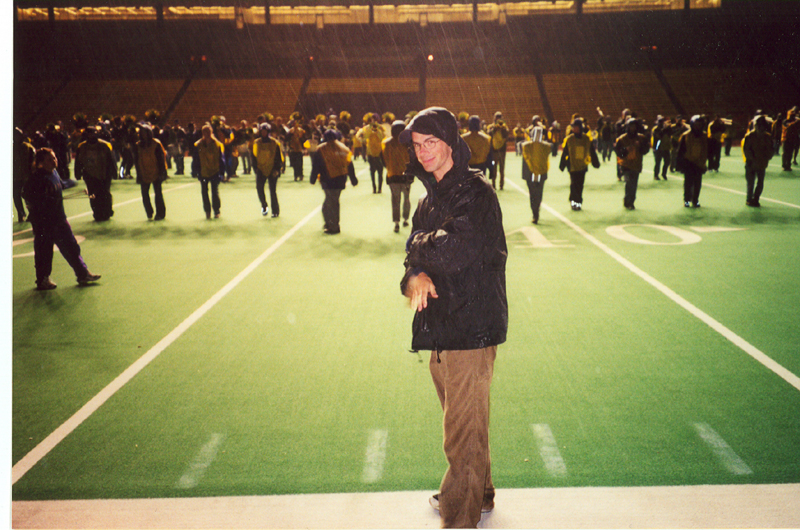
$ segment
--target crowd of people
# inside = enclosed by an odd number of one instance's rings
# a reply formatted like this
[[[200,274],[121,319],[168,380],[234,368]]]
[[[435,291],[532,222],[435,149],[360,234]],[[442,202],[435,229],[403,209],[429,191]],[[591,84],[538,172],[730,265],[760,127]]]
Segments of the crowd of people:
[[[187,156],[191,157],[189,171],[201,184],[202,207],[207,219],[221,217],[220,185],[239,175],[255,175],[256,195],[262,216],[280,216],[277,181],[289,169],[295,181],[319,181],[326,196],[323,203],[324,233],[339,234],[339,197],[348,179],[357,186],[352,160],[360,157],[368,164],[373,193],[382,194],[384,177],[391,190],[391,213],[395,232],[409,225],[411,176],[406,170],[410,149],[399,141],[399,134],[415,115],[414,111],[399,120],[390,112],[365,114],[357,125],[346,110],[337,114],[332,111],[307,118],[295,111],[287,121],[264,112],[251,123],[241,120],[236,127],[228,124],[224,116],[213,116],[200,127],[190,122],[184,128],[178,120],[163,124],[158,111],[149,110],[141,121],[132,116],[102,117],[92,124],[82,113],[74,115],[70,134],[59,121],[27,137],[19,128],[14,133],[14,202],[19,223],[27,219],[22,191],[33,172],[35,153],[48,148],[55,157],[62,190],[84,181],[95,221],[106,221],[113,216],[112,180],[135,178],[140,187],[146,218],[159,221],[167,217],[162,185],[171,169],[174,175],[185,175]],[[529,188],[533,223],[537,223],[551,158],[561,153],[558,166],[570,176],[569,202],[572,210],[582,211],[587,170],[616,158],[617,178],[625,183],[623,208],[634,210],[639,178],[644,169],[644,155],[653,150],[653,179],[664,180],[675,171],[684,174],[683,206],[698,209],[703,173],[719,170],[722,153],[729,156],[736,132],[730,118],[706,115],[659,117],[650,125],[627,108],[615,120],[598,108],[595,122],[575,114],[564,132],[558,122],[535,115],[527,126],[509,127],[498,110],[489,124],[479,116],[461,112],[456,117],[459,135],[470,149],[469,167],[480,170],[495,189],[504,189],[507,152],[512,148],[522,160],[522,174]],[[747,125],[742,145],[748,206],[759,207],[766,167],[772,157],[782,153],[782,170],[791,172],[800,148],[800,114],[796,107],[770,117],[760,110]],[[311,173],[307,176],[304,159],[310,157]],[[150,200],[153,189],[155,208]],[[69,163],[74,160],[73,175]]]

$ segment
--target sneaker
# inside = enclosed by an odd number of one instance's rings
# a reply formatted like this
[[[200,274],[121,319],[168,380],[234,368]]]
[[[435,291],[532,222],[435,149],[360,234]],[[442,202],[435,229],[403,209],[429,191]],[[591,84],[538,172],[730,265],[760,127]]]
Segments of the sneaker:
[[[51,290],[56,288],[58,286],[53,282],[51,281],[49,277],[46,277],[41,280],[37,282],[37,290]]]
[[[695,208],[700,208],[700,203],[698,202],[696,202],[692,204],[692,207]]]
[[[267,216],[269,213],[269,208],[268,206],[264,206],[263,208],[262,206],[261,212],[262,216]]]
[[[210,212],[206,212],[206,219],[211,219],[211,214]]]
[[[403,225],[403,227],[407,227],[409,226],[409,222],[406,220],[404,220]]]
[[[689,201],[685,201],[684,205],[686,208],[690,208],[692,206],[690,202]]]
[[[101,275],[97,275],[90,273],[92,272],[87,271],[85,275],[77,279],[79,285],[86,285],[90,283],[98,281],[101,277]]]
[[[633,204],[628,204],[630,205],[625,205],[625,208],[628,210],[635,210],[635,208]]]
[[[220,214],[219,212],[215,214],[214,217],[216,219],[220,218],[221,214],[221,212]]]
[[[439,511],[439,494],[437,493],[430,497],[429,502],[434,510]],[[494,507],[494,501],[491,501],[491,504],[483,505],[481,509],[481,513],[488,513],[492,511]]]
[[[582,209],[582,203],[576,203],[576,211],[581,211]]]
[[[395,233],[398,233],[400,228],[399,225],[399,223],[395,223],[394,230]]]
[[[280,214],[273,212],[271,216],[272,218],[276,218],[280,216],[278,215]]]

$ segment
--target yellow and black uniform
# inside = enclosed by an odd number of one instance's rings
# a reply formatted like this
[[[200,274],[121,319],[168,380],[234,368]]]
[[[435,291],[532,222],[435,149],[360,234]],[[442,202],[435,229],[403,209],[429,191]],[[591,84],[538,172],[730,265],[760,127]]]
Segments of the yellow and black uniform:
[[[200,138],[194,145],[192,165],[192,174],[194,178],[198,178],[201,184],[201,193],[203,201],[203,207],[207,218],[210,218],[212,209],[213,209],[215,217],[219,217],[221,204],[218,190],[220,181],[225,177],[226,163],[225,165],[224,145],[213,137]],[[211,188],[211,198],[209,201],[209,184]]]
[[[569,198],[572,209],[577,211],[582,210],[583,196],[582,197],[586,173],[590,164],[597,169],[600,164],[594,146],[589,136],[583,132],[582,121],[579,130],[568,135],[565,140],[561,160],[559,166],[561,171],[568,169],[571,181]]]
[[[760,206],[759,201],[764,185],[765,172],[770,160],[774,154],[772,138],[766,118],[762,116],[757,116],[754,129],[746,134],[742,142],[742,152],[745,163],[746,193],[746,205],[756,207]]]
[[[383,161],[381,157],[382,151],[382,142],[386,135],[382,126],[377,123],[372,123],[362,129],[362,135],[366,145],[367,157],[369,164],[373,189],[373,193],[381,193],[383,181]]]
[[[305,130],[297,125],[291,128],[287,134],[286,140],[288,145],[288,152],[290,165],[293,169],[294,177],[295,181],[302,181],[304,177],[303,173],[304,143],[307,138],[307,134]]]
[[[345,188],[348,176],[353,186],[358,184],[352,159],[352,152],[341,142],[336,139],[337,131],[329,130],[324,133],[323,142],[312,156],[312,167],[310,179],[311,184],[315,184],[318,178],[325,195],[325,199],[322,206],[322,212],[325,224],[324,231],[328,234],[336,234],[340,233],[339,216],[339,199],[341,191]]]
[[[142,133],[142,138],[136,145],[136,159],[135,164],[137,183],[140,184],[143,204],[148,219],[152,219],[154,212],[156,221],[164,219],[166,213],[161,184],[167,177],[166,151],[160,141],[152,137],[152,131],[147,134]],[[155,194],[155,213],[150,200],[149,190],[152,185]]]
[[[549,161],[551,150],[551,144],[546,141],[546,130],[540,126],[536,126],[531,131],[531,140],[522,143],[521,150],[523,159],[522,170],[522,176],[528,186],[530,202],[534,224],[538,223],[540,207],[543,194],[543,189],[549,168]]]
[[[473,131],[461,136],[470,148],[471,156],[468,163],[469,167],[481,170],[486,176],[488,167],[491,162],[490,153],[491,155],[491,139],[487,134],[481,131]]]
[[[500,120],[490,126],[488,133],[491,139],[492,154],[492,158],[494,162],[491,167],[490,176],[494,188],[496,179],[499,172],[500,180],[499,186],[502,191],[504,185],[504,177],[505,161],[507,149],[507,142],[509,135],[509,130],[504,121]]]
[[[650,141],[645,135],[638,133],[640,126],[638,121],[630,119],[627,125],[628,132],[619,137],[615,143],[615,151],[617,155],[621,175],[626,183],[623,204],[626,209],[633,210],[638,186],[638,179],[643,167],[643,156],[649,152],[650,146]]]
[[[280,143],[262,131],[253,144],[253,164],[256,177],[256,185],[257,193],[262,209],[262,215],[267,216],[270,212],[265,193],[265,184],[269,181],[270,197],[272,208],[272,217],[279,217],[280,209],[277,194],[277,181],[280,176],[284,160]],[[266,126],[264,130],[270,130]]]
[[[398,232],[401,213],[400,208],[401,198],[404,197],[402,214],[405,226],[407,226],[410,213],[410,186],[414,179],[413,175],[407,174],[405,171],[410,159],[408,147],[400,142],[398,136],[405,127],[404,121],[397,121],[392,124],[392,137],[384,139],[382,145],[382,157],[387,170],[386,182],[391,188],[392,219],[395,224],[395,232]]]

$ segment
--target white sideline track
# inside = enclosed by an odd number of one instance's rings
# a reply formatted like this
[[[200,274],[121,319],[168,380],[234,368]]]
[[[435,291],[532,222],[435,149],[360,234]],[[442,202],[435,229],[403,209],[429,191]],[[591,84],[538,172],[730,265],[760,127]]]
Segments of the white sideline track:
[[[18,501],[12,503],[12,527],[16,529],[40,528],[81,529],[250,529],[263,528],[378,529],[439,528],[440,519],[427,502],[431,492],[414,491],[352,494],[312,494],[302,495],[165,499],[40,501]],[[779,485],[740,485],[515,489],[497,490],[495,511],[482,517],[480,528],[800,528],[800,484]]]

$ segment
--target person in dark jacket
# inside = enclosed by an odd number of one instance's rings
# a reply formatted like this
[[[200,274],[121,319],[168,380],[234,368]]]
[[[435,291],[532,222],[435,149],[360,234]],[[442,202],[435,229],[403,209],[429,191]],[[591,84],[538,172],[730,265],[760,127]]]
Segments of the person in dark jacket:
[[[77,148],[74,167],[76,179],[83,179],[86,184],[86,189],[90,199],[90,205],[93,211],[95,221],[107,221],[114,215],[113,206],[113,197],[110,190],[112,181],[118,172],[111,144],[98,138],[98,130],[94,125],[84,129],[83,134],[84,141]]]
[[[690,130],[682,134],[678,145],[676,166],[678,170],[684,174],[684,207],[700,208],[699,196],[702,185],[702,175],[707,171],[708,149],[708,138],[706,134],[706,118],[702,115],[694,115],[690,121]]]
[[[340,133],[334,129],[327,129],[324,134],[322,143],[312,157],[312,167],[310,183],[315,184],[318,178],[325,195],[322,210],[324,221],[324,232],[331,235],[340,233],[340,213],[339,200],[341,192],[345,187],[348,176],[353,186],[358,184],[352,159],[352,153],[342,142],[337,139]]]
[[[431,504],[440,512],[443,527],[476,527],[482,513],[493,509],[495,491],[491,476],[489,441],[489,394],[497,348],[506,338],[508,322],[505,276],[507,249],[500,206],[492,185],[479,170],[469,168],[470,149],[459,135],[456,117],[445,108],[431,107],[416,115],[401,134],[400,141],[413,147],[413,154],[407,170],[423,183],[428,193],[421,198],[412,220],[412,232],[407,242],[406,272],[401,282],[401,292],[409,298],[414,311],[412,349],[431,350],[430,371],[443,411],[444,451],[449,465],[441,484],[440,492],[431,498]]]
[[[61,179],[56,170],[59,165],[55,154],[50,148],[41,148],[35,154],[33,171],[24,188],[23,195],[28,205],[30,219],[34,236],[34,258],[37,290],[51,290],[57,287],[51,280],[53,249],[55,244],[75,273],[78,283],[83,285],[100,280],[100,275],[91,274],[82,258],[80,249],[67,220],[63,205]]]

